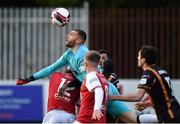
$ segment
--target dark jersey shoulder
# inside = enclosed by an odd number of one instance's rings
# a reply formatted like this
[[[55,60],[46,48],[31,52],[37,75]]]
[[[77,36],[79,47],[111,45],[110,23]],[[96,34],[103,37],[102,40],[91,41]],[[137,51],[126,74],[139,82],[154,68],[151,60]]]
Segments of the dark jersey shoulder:
[[[151,70],[148,70],[144,71],[141,77],[141,80],[139,81],[138,88],[142,88],[148,90],[149,90],[153,87],[154,83],[154,80],[156,80],[156,76],[154,74]]]
[[[112,84],[113,82],[113,84],[117,89],[117,84],[119,83],[119,79],[117,75],[115,73],[111,73],[108,79],[108,82],[109,80]]]

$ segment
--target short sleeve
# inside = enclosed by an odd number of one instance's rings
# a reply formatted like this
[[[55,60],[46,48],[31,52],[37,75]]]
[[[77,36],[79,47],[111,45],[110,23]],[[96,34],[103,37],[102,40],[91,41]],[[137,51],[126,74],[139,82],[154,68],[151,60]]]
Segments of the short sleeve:
[[[86,76],[86,86],[89,91],[89,92],[98,87],[101,87],[101,84],[96,74],[97,73],[92,72],[90,74],[89,72]]]
[[[143,74],[141,78],[141,79],[138,84],[138,88],[141,88],[146,90],[150,90],[153,86],[156,78],[152,71],[148,70],[146,70]]]

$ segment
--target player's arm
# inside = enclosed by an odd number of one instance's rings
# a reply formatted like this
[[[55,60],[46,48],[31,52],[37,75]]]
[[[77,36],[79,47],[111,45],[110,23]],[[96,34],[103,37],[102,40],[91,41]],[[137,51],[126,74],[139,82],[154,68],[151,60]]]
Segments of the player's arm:
[[[59,94],[60,95],[64,95],[65,91],[67,87],[74,87],[80,89],[80,88],[82,84],[72,73],[70,70],[64,74],[67,74],[68,76],[68,73],[72,75],[73,77],[71,81],[65,84],[60,88],[59,87],[59,92],[58,90]]]
[[[141,111],[150,106],[154,106],[150,98],[146,99],[145,101],[136,103],[135,105],[135,109],[139,110],[140,111]]]
[[[141,100],[145,93],[145,89],[143,89],[137,88],[136,93],[132,94],[123,95],[115,96],[109,95],[109,99],[112,100],[118,100],[132,102],[136,102]]]
[[[71,81],[70,82],[65,84],[60,88],[59,89],[58,93],[59,91],[59,95],[64,95],[65,91],[68,87],[71,87],[80,88],[82,83],[77,79],[75,79]]]
[[[103,115],[101,111],[101,109],[104,95],[103,97],[103,91],[101,87],[97,87],[99,88],[95,88],[94,93],[95,91],[95,99],[94,110],[92,115],[92,119],[99,120],[100,120]]]
[[[28,83],[32,81],[40,79],[49,75],[59,68],[60,66],[61,68],[63,64],[62,63],[60,60],[57,60],[56,62],[51,65],[47,67],[42,69],[39,71],[35,73],[31,76],[27,78],[23,79],[22,78],[18,78],[16,81],[16,85],[23,85]]]
[[[26,84],[30,82],[35,80],[34,76],[30,76],[29,78],[21,79],[23,78],[18,78],[16,81],[16,85],[21,85]]]
[[[81,107],[80,102],[80,97],[79,97],[76,102],[75,107],[76,111],[76,115],[78,115],[80,110],[80,105]]]
[[[117,96],[109,96],[110,99],[113,100],[111,99],[118,100],[133,102],[137,102],[140,101],[145,94],[146,90],[150,90],[152,87],[155,81],[155,77],[151,71],[147,70],[148,71],[145,71],[141,78],[141,79],[138,84],[138,87],[136,93],[127,95],[123,96],[125,95]]]
[[[147,105],[145,106],[154,106],[154,105],[151,100],[150,98],[143,102],[143,103]]]
[[[80,88],[82,84],[74,75],[74,79],[70,82],[68,83],[67,87],[73,87]],[[72,75],[73,75],[73,74],[72,73]]]
[[[48,66],[33,74],[33,75],[37,81],[38,78],[39,79],[43,78],[50,75],[51,74],[57,70],[61,68],[66,65],[67,61],[65,55],[62,55],[64,56],[60,56],[62,57],[60,58],[55,62],[52,64]]]
[[[101,111],[102,104],[104,95],[101,85],[101,84],[96,74],[97,73],[88,73],[86,76],[86,86],[89,92],[94,92],[95,96],[94,100],[95,99],[94,109],[93,107],[94,111],[93,109],[92,119],[99,120],[100,120],[100,119],[103,115]]]
[[[66,61],[66,54],[65,54],[55,62],[49,66],[44,68],[39,71],[35,73],[31,76],[27,78],[23,79],[22,78],[18,78],[16,81],[16,85],[23,85],[35,80],[37,80],[45,77],[48,76],[58,69],[66,65],[67,61],[66,63],[67,59]]]

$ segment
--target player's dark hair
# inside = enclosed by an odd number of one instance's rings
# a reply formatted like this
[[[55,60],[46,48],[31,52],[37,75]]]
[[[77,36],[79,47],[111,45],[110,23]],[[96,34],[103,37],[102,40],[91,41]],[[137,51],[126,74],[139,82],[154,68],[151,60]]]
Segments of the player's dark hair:
[[[76,31],[83,41],[83,44],[86,40],[87,36],[85,32],[86,31],[84,31],[80,29],[74,29],[74,31]]]
[[[109,59],[110,60],[106,60],[104,61],[102,67],[103,65],[103,73],[107,79],[108,78],[110,77],[108,76],[112,75],[110,74],[114,72],[114,65],[113,61]]]
[[[148,45],[146,45],[142,46],[142,48],[140,50],[141,58],[145,58],[146,62],[148,65],[155,64],[156,64],[157,58],[158,54],[157,56],[158,53],[156,48],[152,46]]]
[[[104,49],[100,49],[99,52],[100,54],[104,54],[102,53],[107,54],[108,58],[110,58],[109,53],[108,51]]]
[[[98,52],[94,50],[91,50],[86,54],[85,59],[90,62],[97,63],[98,64],[100,60],[100,56],[99,52]]]

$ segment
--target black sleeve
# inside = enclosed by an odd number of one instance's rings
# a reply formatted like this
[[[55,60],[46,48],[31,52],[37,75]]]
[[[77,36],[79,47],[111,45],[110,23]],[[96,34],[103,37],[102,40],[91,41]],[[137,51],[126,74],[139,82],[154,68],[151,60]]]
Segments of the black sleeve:
[[[35,80],[35,77],[33,75],[25,79],[26,82],[30,82]]]
[[[148,70],[144,72],[142,76],[140,82],[139,80],[138,88],[147,89],[145,90],[150,90],[153,86],[156,79],[156,77],[152,71]]]

